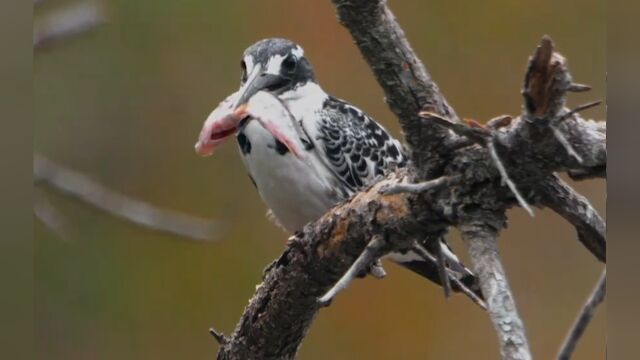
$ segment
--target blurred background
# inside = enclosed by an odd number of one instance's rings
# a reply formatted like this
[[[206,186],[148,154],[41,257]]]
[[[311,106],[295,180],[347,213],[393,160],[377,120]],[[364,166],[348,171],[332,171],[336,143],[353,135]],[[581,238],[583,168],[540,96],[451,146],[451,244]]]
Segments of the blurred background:
[[[240,55],[254,41],[273,36],[289,38],[301,44],[314,66],[320,83],[329,92],[360,107],[400,137],[397,122],[384,103],[382,93],[346,30],[337,23],[331,1],[231,1],[105,0],[95,4],[107,22],[79,37],[40,48],[34,59],[35,151],[63,166],[83,174],[113,190],[155,206],[215,222],[214,234],[207,242],[146,229],[40,184],[36,189],[36,203],[46,204],[57,226],[35,222],[35,288],[36,348],[39,359],[141,359],[214,358],[218,345],[206,330],[212,326],[229,335],[260,280],[262,269],[282,252],[287,235],[266,219],[265,208],[246,175],[234,144],[229,143],[211,158],[199,158],[192,149],[205,117],[221,100],[238,88]],[[389,1],[407,36],[459,115],[484,121],[502,113],[519,114],[521,103],[520,89],[527,59],[543,34],[549,34],[566,57],[576,82],[593,85],[591,93],[570,95],[571,106],[605,97],[605,17],[603,0],[539,1],[395,1]],[[441,289],[389,263],[385,281],[359,280],[318,315],[300,351],[299,359],[497,359],[497,341],[488,317],[462,295],[444,300]],[[514,209],[500,243],[506,269],[536,358],[552,359],[603,267],[581,246],[570,226],[549,210],[538,210],[534,219],[520,209]],[[600,311],[576,350],[575,359],[605,359],[605,315]],[[35,10],[35,28],[45,28],[50,15],[79,3],[75,1],[42,0]],[[576,182],[576,189],[589,198],[603,216],[605,211],[605,181]],[[605,118],[603,106],[583,115],[599,119]],[[450,237],[453,247],[466,259],[455,232]]]

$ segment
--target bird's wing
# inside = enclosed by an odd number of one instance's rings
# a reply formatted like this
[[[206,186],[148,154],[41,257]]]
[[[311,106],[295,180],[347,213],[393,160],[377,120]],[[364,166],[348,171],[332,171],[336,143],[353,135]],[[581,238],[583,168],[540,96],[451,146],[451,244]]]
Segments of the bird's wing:
[[[397,166],[404,166],[407,160],[404,150],[399,141],[390,136],[383,127],[357,108],[339,99],[329,97],[313,119],[302,119],[301,124],[310,139],[314,144],[321,158],[330,170],[351,193],[370,183],[376,176],[384,174],[385,170],[391,169],[393,163]]]

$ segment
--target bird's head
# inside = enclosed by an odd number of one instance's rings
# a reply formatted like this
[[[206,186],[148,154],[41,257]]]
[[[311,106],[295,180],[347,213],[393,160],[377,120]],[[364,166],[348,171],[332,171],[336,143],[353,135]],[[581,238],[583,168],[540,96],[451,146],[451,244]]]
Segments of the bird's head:
[[[245,50],[240,63],[242,72],[240,89],[225,100],[210,114],[204,125],[196,146],[196,151],[201,155],[211,155],[215,148],[237,132],[243,120],[252,114],[249,108],[251,98],[262,92],[261,99],[253,106],[253,110],[271,110],[262,113],[266,115],[268,112],[283,110],[275,107],[272,100],[279,95],[314,80],[314,73],[311,65],[304,55],[303,48],[289,40],[277,38],[271,38],[258,41]],[[278,124],[263,118],[261,123],[278,138],[284,143],[288,144],[282,128],[285,124]]]
[[[311,64],[304,55],[304,51],[300,46],[289,40],[278,38],[272,38],[259,41],[246,49],[240,63],[242,71],[240,94],[235,106],[240,106],[247,103],[249,99],[259,91],[265,91],[277,95],[314,80],[314,74]]]

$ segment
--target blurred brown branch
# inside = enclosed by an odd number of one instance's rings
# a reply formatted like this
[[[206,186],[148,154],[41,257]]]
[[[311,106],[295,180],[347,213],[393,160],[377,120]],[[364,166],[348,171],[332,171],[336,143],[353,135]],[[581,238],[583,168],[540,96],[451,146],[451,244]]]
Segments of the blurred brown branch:
[[[604,300],[606,293],[606,268],[601,275],[596,286],[584,305],[580,313],[563,344],[557,358],[559,360],[569,360],[571,357],[576,346],[589,324],[594,315],[597,308]]]
[[[589,108],[590,104],[571,110],[566,107],[567,92],[587,91],[589,86],[573,83],[564,58],[555,49],[551,39],[545,36],[529,60],[523,91],[525,107],[519,117],[502,116],[483,125],[474,121],[462,122],[448,103],[413,50],[384,0],[333,0],[341,23],[347,28],[385,93],[388,105],[397,116],[406,138],[412,161],[411,166],[396,171],[343,204],[339,205],[292,237],[284,253],[265,270],[262,284],[257,289],[232,335],[219,345],[218,359],[293,359],[320,306],[318,299],[338,282],[337,290],[344,286],[343,274],[355,274],[373,261],[372,251],[379,255],[408,248],[412,239],[441,238],[452,225],[461,230],[487,303],[488,313],[493,321],[503,359],[531,359],[526,333],[498,253],[497,236],[506,223],[506,209],[515,206],[549,206],[576,227],[579,239],[599,261],[606,261],[605,223],[589,203],[570,187],[555,177],[555,172],[586,173],[585,177],[606,176],[606,124],[584,120],[578,113]],[[417,191],[387,191],[390,189],[411,189]]]
[[[195,217],[166,209],[161,209],[143,201],[129,197],[108,188],[96,182],[85,175],[65,168],[39,155],[34,155],[34,182],[44,184],[61,193],[81,200],[112,215],[150,229],[169,233],[196,240],[210,241],[217,238],[221,228],[212,221]]]
[[[43,49],[54,44],[80,35],[92,30],[106,21],[106,15],[103,6],[99,3],[95,1],[88,1],[67,6],[61,10],[57,10],[51,13],[44,15],[44,18],[38,21],[33,30],[33,45],[34,51]],[[34,5],[38,5],[43,0],[34,2]]]
[[[129,197],[108,188],[96,182],[85,175],[65,168],[37,154],[34,157],[34,179],[36,183],[42,183],[57,191],[81,200],[112,215],[150,229],[169,233],[194,240],[205,241],[215,240],[219,237],[220,226],[212,221],[195,217],[166,209],[161,209],[143,201]],[[99,2],[89,1],[71,5],[44,16],[34,28],[33,47],[36,51],[88,32],[106,21],[105,11]],[[61,235],[65,235],[64,222],[58,210],[41,195],[34,204],[34,215],[52,230]],[[34,1],[34,6],[41,4],[44,0]]]

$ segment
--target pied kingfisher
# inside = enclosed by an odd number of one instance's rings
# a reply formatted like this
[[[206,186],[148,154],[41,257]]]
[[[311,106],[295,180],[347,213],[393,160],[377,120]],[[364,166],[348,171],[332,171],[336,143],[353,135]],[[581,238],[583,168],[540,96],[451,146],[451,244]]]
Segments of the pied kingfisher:
[[[196,151],[203,156],[211,155],[216,147],[235,134],[243,162],[253,183],[278,224],[291,232],[302,229],[305,224],[319,218],[338,202],[345,200],[392,166],[404,166],[408,161],[401,143],[390,136],[384,128],[360,110],[344,101],[328,95],[316,82],[312,67],[300,46],[286,39],[273,38],[259,41],[245,50],[241,63],[242,73],[240,89],[220,104],[206,120],[196,146]],[[440,280],[435,259],[426,260],[411,250],[405,253],[394,253],[387,256],[393,261],[439,284]],[[475,277],[446,246],[442,246],[448,266],[460,281],[480,295]],[[248,107],[249,111],[237,111]]]

